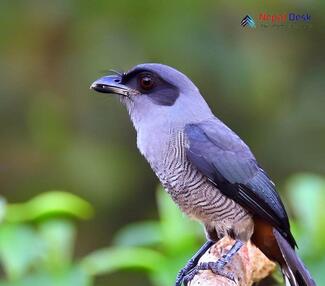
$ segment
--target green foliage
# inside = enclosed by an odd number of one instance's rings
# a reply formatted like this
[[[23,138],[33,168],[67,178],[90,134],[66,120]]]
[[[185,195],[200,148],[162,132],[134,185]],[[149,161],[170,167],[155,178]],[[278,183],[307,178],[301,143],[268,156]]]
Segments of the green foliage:
[[[163,190],[157,193],[160,221],[141,222],[128,225],[117,233],[112,247],[100,249],[93,252],[81,259],[73,262],[73,252],[76,235],[76,226],[72,218],[86,219],[90,217],[93,212],[92,207],[84,200],[69,193],[54,191],[41,194],[24,203],[14,204],[6,204],[2,199],[0,211],[4,220],[0,228],[0,261],[6,275],[6,280],[0,281],[0,286],[37,285],[92,285],[95,276],[114,272],[125,269],[133,269],[146,272],[154,285],[171,285],[178,270],[197,247],[203,235],[198,235],[198,225],[184,217]]]
[[[101,275],[107,275],[119,271],[138,271],[146,274],[152,285],[160,286],[173,284],[177,272],[200,245],[204,239],[202,230],[198,223],[191,221],[183,215],[165,192],[160,189],[156,192],[159,214],[159,221],[147,221],[129,224],[116,233],[112,246],[99,249],[79,259],[75,259],[73,253],[76,237],[76,228],[75,219],[82,219],[89,218],[93,212],[92,207],[84,200],[71,194],[56,191],[44,193],[24,203],[16,204],[7,204],[1,199],[0,210],[2,221],[0,228],[0,261],[6,277],[0,281],[0,286],[26,286],[33,285],[68,286],[72,285],[89,286],[94,285],[95,277]],[[300,254],[320,286],[325,282],[322,270],[325,265],[324,247],[325,233],[324,228],[325,212],[323,207],[325,203],[325,179],[319,176],[304,174],[299,174],[289,179],[286,186],[295,217],[292,222],[293,230],[298,242]]]
[[[120,230],[115,237],[114,244],[111,248],[97,251],[84,258],[82,265],[87,272],[93,275],[109,273],[127,268],[135,268],[146,272],[153,285],[161,286],[166,285],[172,285],[179,269],[183,266],[186,261],[200,245],[203,240],[202,232],[198,224],[190,220],[183,215],[165,192],[159,188],[157,192],[157,199],[160,221],[148,221],[130,224]]]
[[[43,193],[24,203],[15,204],[11,204],[6,207],[6,220],[10,222],[21,222],[29,220],[35,220],[49,215],[62,214],[74,216],[77,218],[85,219],[90,217],[93,212],[92,208],[89,203],[78,197],[70,193],[63,192],[57,191],[50,191],[52,192]]]
[[[7,275],[9,280],[17,280],[21,277],[26,274],[29,268],[33,266],[33,264],[40,260],[44,251],[44,244],[42,240],[37,235],[33,228],[29,226],[25,225],[16,225],[6,224],[1,227],[0,234],[0,253],[5,272]]]
[[[325,285],[325,277],[324,273],[325,265],[325,207],[325,180],[323,177],[310,174],[299,174],[289,179],[287,183],[287,188],[291,205],[297,218],[292,223],[294,233],[298,240],[298,251],[301,257],[303,257],[305,261],[317,282],[317,285]]]
[[[72,262],[72,258],[76,231],[76,227],[71,218],[87,219],[92,215],[93,210],[89,203],[78,197],[69,193],[58,191],[53,191],[41,194],[24,203],[14,204],[5,204],[3,200],[1,204],[2,222],[0,226],[0,257],[1,263],[7,279],[0,281],[1,286],[9,285],[11,286],[48,285],[59,286],[78,285],[83,286],[90,285],[90,279],[81,269],[77,263]]]

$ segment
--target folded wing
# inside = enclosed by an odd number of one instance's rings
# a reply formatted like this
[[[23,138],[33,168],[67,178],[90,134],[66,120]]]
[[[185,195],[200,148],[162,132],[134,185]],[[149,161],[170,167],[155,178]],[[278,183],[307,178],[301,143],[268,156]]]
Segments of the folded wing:
[[[260,168],[254,156],[246,144],[232,131],[218,119],[214,119],[196,124],[188,124],[185,128],[185,134],[187,141],[186,152],[188,158],[196,168],[209,178],[210,181],[217,186],[222,193],[241,205],[252,213],[266,220],[278,230],[288,241],[293,248],[297,245],[291,233],[287,214],[273,183],[269,178],[262,168]]]

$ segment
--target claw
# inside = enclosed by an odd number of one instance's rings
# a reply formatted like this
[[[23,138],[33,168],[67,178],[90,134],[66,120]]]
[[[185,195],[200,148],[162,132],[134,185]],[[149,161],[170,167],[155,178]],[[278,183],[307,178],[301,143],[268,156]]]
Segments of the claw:
[[[199,259],[208,249],[211,245],[212,242],[205,243],[195,256],[191,259],[183,269],[181,269],[177,276],[176,282],[175,286],[181,286],[184,282],[184,286],[187,286],[190,281],[195,277],[200,270],[211,270],[213,273],[224,277],[235,282],[234,274],[230,272],[226,272],[223,268],[239,250],[242,246],[244,242],[237,240],[230,250],[217,261],[215,262],[203,262],[197,265]]]
[[[198,271],[197,267],[195,267],[188,273],[187,273],[183,280],[184,286],[187,286],[190,281],[194,279],[193,278],[197,275],[199,270]]]
[[[186,286],[190,280],[192,280],[195,275],[189,280],[187,281],[185,281],[185,277],[189,275],[193,270],[196,266],[199,260],[202,256],[214,243],[213,241],[207,241],[198,251],[188,262],[185,266],[185,267],[180,270],[178,274],[176,279],[175,286],[182,286],[183,282],[185,286]]]
[[[177,276],[175,286],[182,286],[184,278],[186,275],[186,269],[184,268],[182,268],[179,272]]]
[[[201,263],[195,267],[196,272],[195,273],[195,274],[192,278],[192,280],[199,270],[209,270],[213,272],[213,273],[217,275],[222,276],[230,280],[235,281],[234,277],[235,277],[233,273],[232,272],[228,272],[223,269],[226,263],[220,259],[218,261],[214,262],[205,262]]]

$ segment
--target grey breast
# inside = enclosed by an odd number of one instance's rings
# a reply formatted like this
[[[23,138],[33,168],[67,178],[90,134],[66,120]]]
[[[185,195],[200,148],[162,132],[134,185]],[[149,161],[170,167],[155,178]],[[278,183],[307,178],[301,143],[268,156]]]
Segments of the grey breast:
[[[182,131],[171,131],[170,140],[166,146],[164,153],[164,161],[162,165],[156,169],[156,173],[164,187],[174,200],[185,213],[191,217],[199,220],[207,225],[215,224],[216,229],[226,227],[227,229],[231,228],[234,223],[244,219],[248,215],[247,211],[233,201],[222,194],[215,185],[214,185],[203,175],[198,171],[186,157],[186,153],[185,149],[186,143],[186,139]]]

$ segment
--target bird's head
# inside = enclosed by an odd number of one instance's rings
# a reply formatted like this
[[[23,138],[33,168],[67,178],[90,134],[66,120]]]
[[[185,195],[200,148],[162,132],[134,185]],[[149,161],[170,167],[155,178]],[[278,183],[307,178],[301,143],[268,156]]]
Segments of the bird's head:
[[[205,101],[200,94],[197,88],[188,77],[175,69],[166,65],[153,63],[148,63],[135,66],[127,72],[102,77],[95,81],[90,87],[97,92],[115,94],[119,95],[121,101],[127,108],[130,114],[132,120],[136,127],[143,121],[147,123],[157,121],[185,124],[191,122],[199,120],[203,120],[211,116],[211,112]]]

